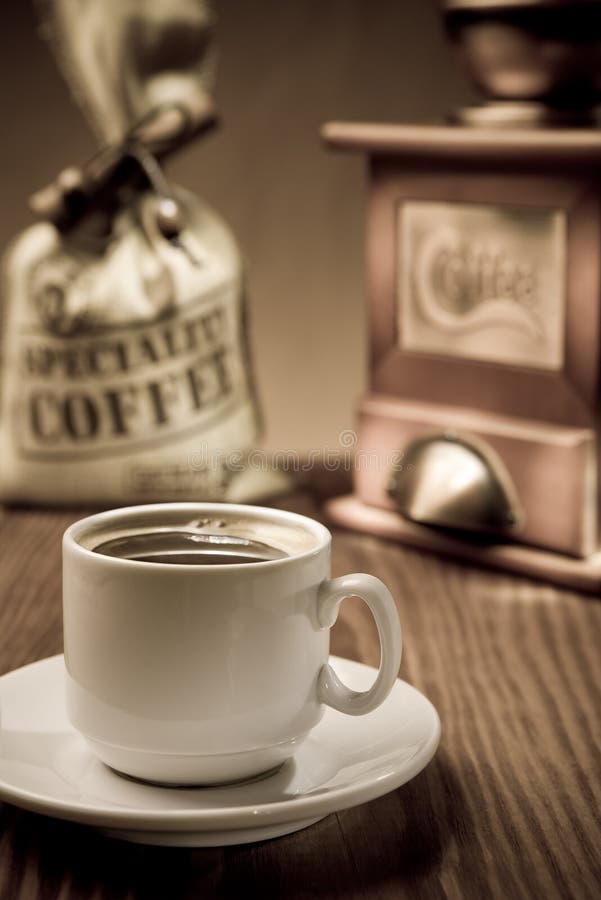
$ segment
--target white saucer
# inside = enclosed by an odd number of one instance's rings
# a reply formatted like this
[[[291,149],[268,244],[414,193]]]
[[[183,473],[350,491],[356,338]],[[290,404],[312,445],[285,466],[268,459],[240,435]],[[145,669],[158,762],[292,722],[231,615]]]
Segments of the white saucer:
[[[440,738],[440,721],[432,704],[415,689],[398,679],[384,705],[366,716],[352,717],[329,709],[294,757],[275,773],[244,784],[207,788],[165,788],[139,783],[120,776],[98,761],[82,738],[71,727],[66,716],[63,697],[64,657],[57,656],[31,664],[0,678],[0,799],[29,810],[97,827],[115,837],[142,843],[192,847],[240,844],[272,838],[304,828],[331,813],[378,797],[405,783],[421,771],[434,755]],[[354,689],[365,690],[375,680],[374,668],[333,656],[332,661],[341,678]]]

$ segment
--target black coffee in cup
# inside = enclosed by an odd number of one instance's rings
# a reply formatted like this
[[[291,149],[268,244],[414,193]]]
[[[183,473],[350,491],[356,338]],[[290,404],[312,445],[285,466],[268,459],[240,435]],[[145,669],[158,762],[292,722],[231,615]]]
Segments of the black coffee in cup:
[[[289,554],[277,548],[256,540],[225,534],[212,534],[176,529],[157,530],[121,535],[105,541],[93,547],[94,551],[103,555],[135,561],[166,564],[191,565],[229,565],[262,562],[284,558]]]

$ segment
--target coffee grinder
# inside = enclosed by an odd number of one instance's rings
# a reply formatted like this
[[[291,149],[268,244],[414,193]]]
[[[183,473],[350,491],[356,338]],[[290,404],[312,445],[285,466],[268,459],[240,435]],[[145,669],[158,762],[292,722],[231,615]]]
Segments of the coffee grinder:
[[[353,494],[329,501],[326,512],[332,522],[443,553],[591,591],[601,588],[599,464],[601,460],[600,397],[601,347],[601,130],[596,126],[595,106],[601,98],[601,3],[548,0],[446,0],[442,7],[447,31],[486,101],[458,111],[441,124],[328,123],[322,133],[328,146],[364,153],[369,167],[369,195],[366,228],[370,358],[368,391],[359,404]]]

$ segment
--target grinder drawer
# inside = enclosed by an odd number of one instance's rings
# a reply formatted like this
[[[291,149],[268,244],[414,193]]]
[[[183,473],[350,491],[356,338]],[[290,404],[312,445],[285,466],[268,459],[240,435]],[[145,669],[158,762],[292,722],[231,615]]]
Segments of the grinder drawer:
[[[398,505],[389,492],[392,476],[403,472],[404,460],[409,459],[406,468],[413,467],[409,450],[421,441],[451,434],[461,442],[481,448],[502,470],[520,510],[519,519],[512,527],[499,530],[499,536],[505,539],[538,546],[580,557],[587,556],[597,550],[597,487],[594,433],[591,429],[547,425],[480,411],[372,396],[363,400],[359,413],[358,442],[355,463],[355,489],[361,500],[367,504],[388,509],[397,509]],[[427,467],[418,473],[413,472],[411,477],[428,478]],[[445,474],[435,488],[445,494]],[[448,478],[448,491],[452,489],[453,474]]]

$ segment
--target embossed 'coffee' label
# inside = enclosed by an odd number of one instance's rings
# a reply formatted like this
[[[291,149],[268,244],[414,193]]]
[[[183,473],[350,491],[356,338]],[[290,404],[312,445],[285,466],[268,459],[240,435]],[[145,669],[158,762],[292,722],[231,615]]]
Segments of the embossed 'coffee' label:
[[[516,206],[410,201],[399,206],[398,294],[399,312],[399,344],[405,350],[468,358],[554,370],[560,369],[563,363],[565,299],[565,252],[566,230],[565,213],[556,210]]]
[[[59,338],[42,329],[16,334],[19,380],[14,406],[14,426],[21,455],[43,459],[71,459],[128,452],[192,433],[221,420],[247,397],[247,383],[243,368],[237,287],[230,285],[174,310],[169,316],[144,325],[99,330],[92,336]]]

